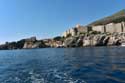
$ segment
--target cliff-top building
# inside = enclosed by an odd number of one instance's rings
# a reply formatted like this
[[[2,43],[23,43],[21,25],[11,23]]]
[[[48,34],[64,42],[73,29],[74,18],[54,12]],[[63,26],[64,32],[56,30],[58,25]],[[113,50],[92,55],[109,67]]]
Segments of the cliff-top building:
[[[74,36],[81,33],[88,32],[89,30],[89,28],[85,26],[82,26],[78,24],[79,25],[77,25],[74,27],[66,31],[62,34],[63,37],[72,36]]]
[[[125,32],[125,10],[123,10],[119,12],[115,14],[114,14],[111,16],[106,17],[100,20],[94,22],[88,25],[89,26],[91,26],[93,31],[99,31],[103,33],[105,32],[114,33],[118,33]]]
[[[74,27],[64,32],[62,36],[66,37],[69,36],[74,36],[80,33],[82,33],[92,31],[98,31],[102,33],[108,32],[109,33],[120,33],[125,32],[125,10],[121,10],[121,11],[117,13],[112,15],[96,21],[86,26],[77,25]]]

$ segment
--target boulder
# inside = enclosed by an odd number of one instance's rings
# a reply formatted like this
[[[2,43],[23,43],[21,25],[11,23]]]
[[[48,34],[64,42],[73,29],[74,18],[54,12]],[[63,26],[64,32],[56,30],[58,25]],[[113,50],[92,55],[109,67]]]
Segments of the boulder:
[[[104,46],[104,40],[106,36],[104,35],[100,35],[98,40],[96,41],[98,42],[97,45],[98,46]]]
[[[69,37],[71,38],[67,38],[64,42],[64,47],[76,47],[76,43],[77,39],[76,37]]]
[[[83,46],[92,46],[92,39],[91,41],[90,37],[85,37],[83,40]]]
[[[34,43],[32,42],[25,42],[23,47],[24,49],[28,49],[32,48],[32,47]]]
[[[38,48],[42,48],[47,46],[42,42],[44,41],[39,41],[33,42],[29,41],[31,42],[25,42],[24,46],[22,47],[25,49]]]
[[[109,36],[106,36],[104,40],[103,41],[103,45],[106,46],[107,46],[110,38]]]
[[[76,47],[82,47],[83,43],[83,42],[82,38],[79,38],[76,43],[76,45],[75,43]]]

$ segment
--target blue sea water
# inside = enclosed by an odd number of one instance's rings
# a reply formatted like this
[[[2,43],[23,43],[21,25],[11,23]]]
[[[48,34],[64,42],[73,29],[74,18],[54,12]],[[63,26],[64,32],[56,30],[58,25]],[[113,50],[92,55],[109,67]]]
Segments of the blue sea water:
[[[125,83],[125,48],[121,47],[88,47],[84,48],[47,48],[39,49],[19,50],[1,50],[0,53],[0,83]]]

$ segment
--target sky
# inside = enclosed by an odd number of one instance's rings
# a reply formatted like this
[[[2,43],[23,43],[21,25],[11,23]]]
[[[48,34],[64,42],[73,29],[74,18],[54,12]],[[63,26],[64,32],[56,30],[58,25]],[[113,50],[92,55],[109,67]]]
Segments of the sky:
[[[0,43],[3,43],[7,41],[16,41],[21,39],[30,37],[35,36],[39,39],[49,38],[54,37],[60,35],[65,31],[70,28],[73,27],[77,24],[86,25],[94,21],[103,17],[111,15],[123,9],[125,9],[125,0],[0,0]]]

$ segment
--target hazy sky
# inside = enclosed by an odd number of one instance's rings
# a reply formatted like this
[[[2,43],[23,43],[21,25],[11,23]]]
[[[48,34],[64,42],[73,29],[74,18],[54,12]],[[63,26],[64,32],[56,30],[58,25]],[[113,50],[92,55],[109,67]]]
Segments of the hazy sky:
[[[0,0],[0,44],[2,41],[2,43],[6,41],[19,40],[23,38],[32,37],[30,36],[35,36],[39,38],[44,38],[53,37],[57,35],[62,35],[60,34],[69,28],[75,26],[76,24],[80,24],[85,25],[96,20],[105,16],[110,15],[120,10],[125,8],[125,0]]]

